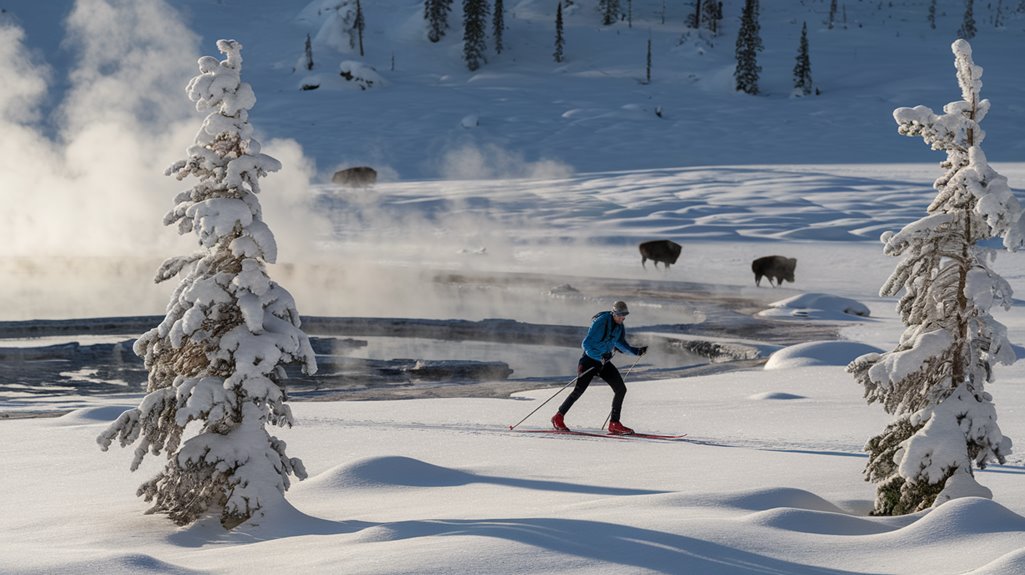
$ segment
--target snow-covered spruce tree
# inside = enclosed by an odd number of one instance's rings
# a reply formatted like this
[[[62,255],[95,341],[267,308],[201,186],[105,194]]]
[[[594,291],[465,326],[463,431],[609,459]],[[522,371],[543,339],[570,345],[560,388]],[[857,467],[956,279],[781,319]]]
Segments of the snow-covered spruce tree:
[[[469,70],[476,71],[486,60],[485,54],[486,50],[486,27],[488,12],[488,5],[487,0],[463,0],[464,18],[464,59]]]
[[[890,515],[914,512],[963,496],[991,496],[990,491],[974,481],[973,466],[982,468],[992,461],[1004,462],[1012,442],[1001,434],[992,397],[983,387],[992,380],[994,364],[1011,364],[1017,359],[1004,329],[988,312],[994,304],[1009,309],[1013,293],[1008,283],[987,266],[989,251],[978,247],[978,242],[999,237],[1007,249],[1015,250],[1025,246],[1025,218],[1005,179],[990,167],[980,146],[985,134],[979,126],[989,109],[989,100],[980,100],[982,68],[973,64],[969,42],[957,39],[952,46],[963,99],[946,105],[942,116],[923,106],[895,109],[894,114],[901,135],[920,136],[933,149],[946,151],[945,174],[933,183],[938,193],[928,209],[928,215],[894,234],[887,232],[882,237],[886,254],[904,258],[879,292],[888,297],[904,291],[897,308],[906,327],[895,350],[859,357],[847,367],[864,389],[868,403],[878,402],[897,419],[867,444],[869,460],[864,473],[877,486],[874,514]]]
[[[564,61],[564,46],[565,42],[563,25],[562,2],[560,1],[557,6],[555,25],[556,30],[555,45],[555,50],[553,55],[555,62],[560,63]]]
[[[189,524],[205,516],[219,514],[221,523],[227,530],[261,514],[271,504],[281,501],[293,475],[303,480],[307,475],[301,460],[287,457],[285,443],[267,433],[266,424],[290,426],[293,422],[283,385],[284,365],[300,361],[306,374],[316,373],[316,361],[290,293],[267,277],[266,264],[275,262],[277,248],[272,232],[262,219],[258,179],[281,168],[279,161],[262,153],[248,122],[248,112],[256,101],[250,85],[241,81],[241,44],[232,40],[218,40],[217,47],[227,57],[223,62],[207,55],[198,61],[200,73],[189,82],[186,92],[199,111],[211,110],[186,158],[166,171],[180,180],[193,175],[200,182],[178,195],[163,223],[177,225],[180,234],[195,232],[201,248],[196,254],[167,259],[156,275],[157,282],[184,274],[169,303],[164,321],[138,339],[134,347],[149,371],[147,392],[138,407],[126,411],[96,439],[105,451],[115,439],[123,446],[139,442],[131,468],[136,470],[146,454],[166,452],[168,461],[162,471],[139,487],[138,494],[154,504],[150,511],[165,513],[178,524]],[[195,435],[183,441],[186,428],[195,421]]]
[[[448,14],[451,8],[451,4],[452,0],[425,0],[425,9],[424,16],[428,26],[427,35],[431,43],[438,43],[444,36],[448,29]]]
[[[804,96],[811,95],[814,91],[811,73],[811,69],[808,40],[807,35],[807,27],[806,22],[803,25],[799,44],[799,48],[794,69],[794,96]]]
[[[494,0],[493,29],[493,35],[496,54],[501,54],[504,47],[503,43],[504,23],[504,11],[503,0]]]
[[[958,31],[958,38],[968,40],[973,39],[977,32],[975,19],[973,13],[973,6],[974,0],[965,0],[965,9],[962,24]]]
[[[757,63],[757,52],[762,49],[762,43],[760,37],[759,11],[758,0],[745,0],[740,26],[736,43],[736,66],[735,70],[736,90],[755,95],[759,94],[758,81],[761,68]]]

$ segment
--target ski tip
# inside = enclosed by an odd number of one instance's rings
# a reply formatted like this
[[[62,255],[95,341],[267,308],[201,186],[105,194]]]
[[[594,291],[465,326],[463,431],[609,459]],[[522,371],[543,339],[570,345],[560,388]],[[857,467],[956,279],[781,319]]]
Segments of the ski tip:
[[[514,426],[512,425],[507,426],[509,427],[509,430],[513,430],[514,428]]]

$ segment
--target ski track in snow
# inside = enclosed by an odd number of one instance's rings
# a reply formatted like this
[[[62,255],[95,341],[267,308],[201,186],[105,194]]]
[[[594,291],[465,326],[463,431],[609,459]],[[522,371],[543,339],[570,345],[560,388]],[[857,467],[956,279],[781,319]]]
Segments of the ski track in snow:
[[[333,418],[303,417],[298,420],[298,425],[321,426],[335,428],[354,428],[366,430],[394,430],[420,432],[435,434],[476,436],[498,434],[524,439],[598,441],[604,441],[608,438],[584,435],[531,433],[524,433],[509,429],[505,426],[485,425],[479,426],[442,423],[407,422],[376,420],[361,420],[347,419],[343,421]],[[629,439],[660,443],[687,443],[700,446],[811,453],[863,457],[861,446],[831,442],[811,443],[769,441],[737,437],[714,437],[689,435],[669,441],[636,437]],[[660,430],[639,430],[637,432],[668,435],[687,433],[682,430]],[[535,424],[526,423],[517,428],[524,431],[540,429]],[[598,434],[602,433],[600,429],[574,428],[574,431]],[[616,439],[616,435],[607,439]],[[540,416],[535,419],[546,419]]]

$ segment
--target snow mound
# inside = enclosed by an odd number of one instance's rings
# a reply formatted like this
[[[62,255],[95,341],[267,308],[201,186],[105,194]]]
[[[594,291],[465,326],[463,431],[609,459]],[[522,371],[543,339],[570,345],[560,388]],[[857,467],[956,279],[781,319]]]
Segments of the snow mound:
[[[774,488],[747,492],[724,500],[722,504],[750,511],[764,511],[781,508],[791,508],[832,513],[844,513],[840,508],[826,500],[810,492],[794,488]]]
[[[386,456],[363,459],[350,464],[338,466],[305,481],[299,487],[306,489],[325,489],[330,491],[356,489],[368,489],[397,486],[406,487],[444,487],[465,485],[481,480],[472,474],[435,465],[404,456]]]
[[[839,513],[789,508],[779,508],[750,514],[744,520],[753,524],[796,532],[838,536],[851,535],[867,535],[883,533],[894,531],[897,527],[886,522]]]
[[[944,541],[955,541],[967,537],[976,537],[985,533],[1000,533],[1025,532],[1025,518],[989,499],[973,497],[952,500],[926,512],[921,518],[900,531],[902,538],[911,541],[929,541],[933,543],[940,543]]]
[[[814,341],[787,347],[774,352],[763,367],[767,370],[814,366],[845,366],[858,357],[870,353],[883,353],[880,349],[860,342],[838,341]]]
[[[781,392],[767,392],[763,393],[757,394],[748,397],[752,400],[782,400],[805,399],[805,396]]]
[[[969,572],[969,575],[1025,575],[1025,549],[1021,549],[1007,554],[983,566]]]
[[[342,78],[360,88],[360,90],[366,90],[375,86],[382,86],[386,85],[384,80],[373,67],[360,62],[347,60],[342,62],[339,66],[339,74]]]
[[[55,423],[59,425],[81,425],[111,422],[115,420],[125,411],[134,407],[126,405],[109,405],[111,406],[90,407],[77,409],[69,412],[55,419]]]
[[[848,298],[820,293],[806,293],[772,303],[772,308],[758,313],[762,317],[824,320],[831,321],[842,321],[871,316],[869,308],[860,302]]]

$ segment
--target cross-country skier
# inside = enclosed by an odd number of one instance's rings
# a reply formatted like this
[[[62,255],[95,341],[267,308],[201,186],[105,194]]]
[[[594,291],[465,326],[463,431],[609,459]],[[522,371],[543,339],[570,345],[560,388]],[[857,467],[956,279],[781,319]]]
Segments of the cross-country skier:
[[[575,387],[551,420],[555,430],[570,431],[564,421],[564,416],[584,392],[595,375],[599,376],[610,385],[614,392],[610,422],[608,428],[609,433],[621,435],[633,433],[633,430],[623,425],[620,421],[621,408],[627,391],[624,381],[615,365],[610,362],[615,350],[642,357],[647,351],[647,346],[633,347],[626,341],[624,321],[629,312],[626,302],[616,301],[610,311],[601,312],[593,316],[591,326],[582,342],[583,354],[578,363],[578,376]]]

